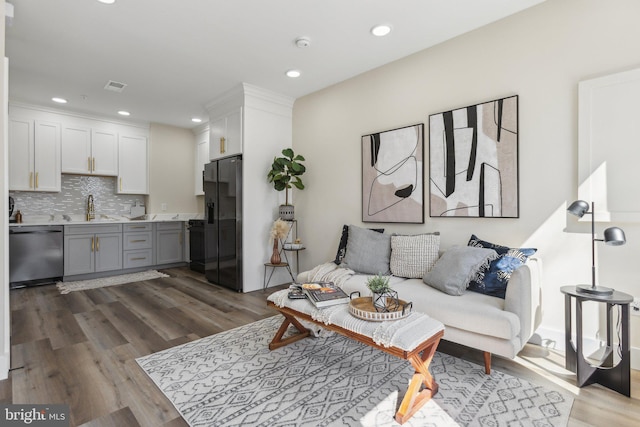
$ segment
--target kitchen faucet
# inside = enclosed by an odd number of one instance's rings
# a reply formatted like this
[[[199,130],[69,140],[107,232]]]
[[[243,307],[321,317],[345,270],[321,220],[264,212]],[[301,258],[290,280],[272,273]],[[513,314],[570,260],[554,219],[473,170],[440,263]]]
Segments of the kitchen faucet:
[[[86,220],[89,221],[95,218],[95,211],[93,195],[89,195],[88,197],[87,204],[87,209]]]

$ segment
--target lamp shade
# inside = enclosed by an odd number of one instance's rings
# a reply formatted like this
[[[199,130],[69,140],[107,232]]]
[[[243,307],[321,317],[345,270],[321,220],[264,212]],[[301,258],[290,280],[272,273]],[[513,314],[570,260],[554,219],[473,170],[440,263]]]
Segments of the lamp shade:
[[[611,227],[604,230],[604,239],[605,244],[613,246],[618,246],[626,244],[626,239],[625,234],[623,230],[617,227]]]
[[[579,217],[585,216],[583,215],[588,212],[589,208],[589,204],[585,201],[581,200],[577,200],[572,203],[571,204],[568,208],[567,211],[572,214]]]

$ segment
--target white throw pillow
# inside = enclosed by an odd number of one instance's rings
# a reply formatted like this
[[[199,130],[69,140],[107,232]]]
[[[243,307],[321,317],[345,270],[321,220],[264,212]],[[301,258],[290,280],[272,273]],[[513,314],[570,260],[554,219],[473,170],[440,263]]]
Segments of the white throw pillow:
[[[409,278],[423,278],[426,272],[430,271],[438,259],[440,238],[439,232],[415,235],[391,235],[391,244],[390,269],[394,276]]]

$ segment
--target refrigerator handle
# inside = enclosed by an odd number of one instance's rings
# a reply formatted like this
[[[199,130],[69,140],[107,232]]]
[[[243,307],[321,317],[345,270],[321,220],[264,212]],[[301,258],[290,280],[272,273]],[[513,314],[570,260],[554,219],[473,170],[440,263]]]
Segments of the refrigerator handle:
[[[208,209],[207,216],[207,220],[208,224],[214,224],[215,222],[214,211],[215,213],[215,203],[213,202],[208,202],[207,205],[207,211]]]

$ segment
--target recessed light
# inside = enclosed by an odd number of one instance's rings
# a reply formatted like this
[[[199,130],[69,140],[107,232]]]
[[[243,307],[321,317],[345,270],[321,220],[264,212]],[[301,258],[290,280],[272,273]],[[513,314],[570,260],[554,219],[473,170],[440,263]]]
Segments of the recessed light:
[[[130,116],[130,112],[122,110],[117,112],[119,113],[117,114],[124,116]]]
[[[291,69],[293,70],[288,70],[286,73],[287,76],[291,78],[295,78],[300,77],[301,73],[299,70]]]
[[[111,4],[115,3],[115,0],[97,0],[101,3],[106,4]]]
[[[380,37],[388,35],[391,31],[391,27],[388,25],[376,25],[378,26],[374,26],[371,30],[371,33],[376,36]]]
[[[195,117],[191,119],[192,122],[197,123],[201,123],[202,121],[202,119],[200,118]]]
[[[59,97],[54,97],[53,96],[52,101],[58,103],[63,104],[67,103],[67,100],[63,98]]]

